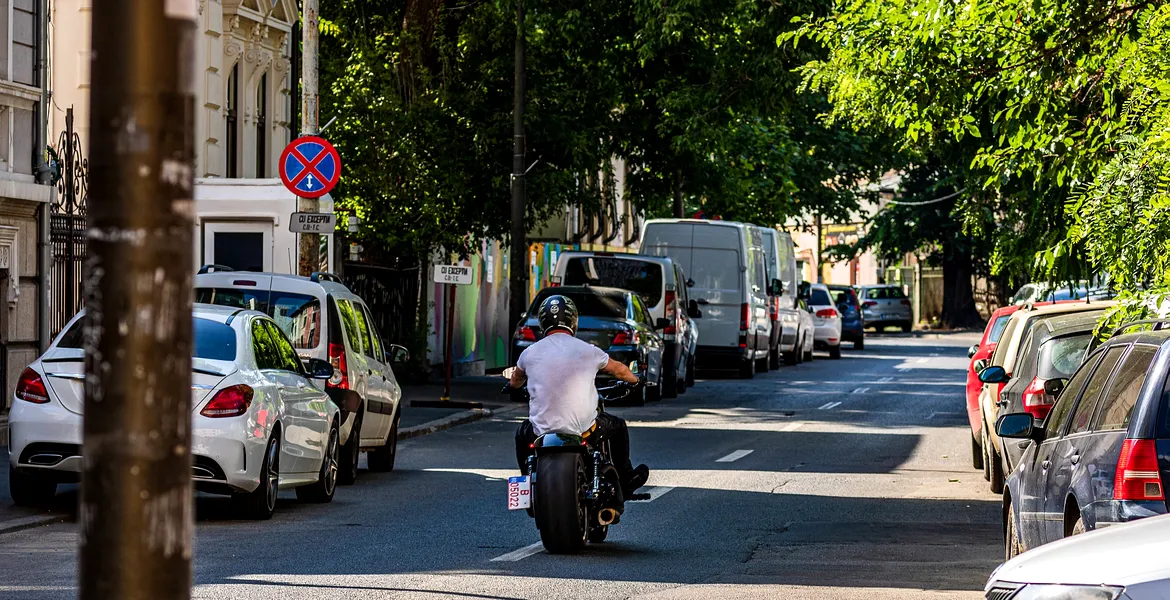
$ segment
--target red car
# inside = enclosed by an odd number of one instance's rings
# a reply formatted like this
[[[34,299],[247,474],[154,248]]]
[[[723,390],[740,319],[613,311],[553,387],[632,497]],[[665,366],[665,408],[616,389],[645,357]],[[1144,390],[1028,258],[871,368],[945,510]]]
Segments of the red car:
[[[1020,306],[1012,305],[1000,308],[992,313],[980,342],[969,349],[970,362],[968,367],[966,387],[966,407],[972,434],[972,455],[974,468],[982,469],[983,453],[980,445],[982,422],[979,403],[979,396],[983,383],[979,380],[975,366],[979,361],[987,361],[993,352],[1000,337],[1005,329],[1012,314],[1018,310]]]

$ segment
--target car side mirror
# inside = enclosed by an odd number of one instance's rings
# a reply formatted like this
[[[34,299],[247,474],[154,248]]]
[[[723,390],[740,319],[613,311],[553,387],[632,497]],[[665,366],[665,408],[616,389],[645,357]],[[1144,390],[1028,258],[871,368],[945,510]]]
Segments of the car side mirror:
[[[778,279],[772,279],[770,286],[769,294],[773,296],[778,296],[783,295],[784,291],[784,285],[782,281]]]
[[[979,345],[973,345],[969,347],[968,352],[968,358],[973,358],[973,356],[977,353],[979,349]]]
[[[1063,390],[1068,380],[1061,378],[1052,379],[1046,380],[1044,384],[1044,390],[1046,394],[1052,397],[1058,396]]]
[[[390,363],[404,363],[410,360],[410,353],[408,349],[400,345],[395,344],[391,344],[389,348]]]
[[[327,380],[332,378],[334,374],[334,367],[328,361],[316,358],[310,358],[305,361],[305,366],[310,378],[317,380]]]
[[[698,301],[693,299],[688,302],[686,310],[688,317],[694,319],[698,319],[702,317],[702,313],[699,308]]]
[[[974,372],[977,374],[984,370],[987,366],[987,359],[981,359],[976,361],[973,365]]]
[[[1027,413],[1011,413],[1002,415],[996,420],[996,432],[1001,438],[1016,439],[1029,439],[1037,441],[1041,441],[1045,430],[1035,427],[1035,421],[1032,415]]]
[[[685,283],[685,284],[688,288],[690,287],[694,287],[696,282],[691,278],[688,278]]]
[[[670,319],[663,317],[659,317],[655,322],[655,330],[662,330],[670,326],[672,323]]]
[[[808,282],[802,282],[798,288],[798,297],[802,299],[808,299],[810,296],[811,288],[811,284]]]
[[[984,369],[979,372],[979,378],[981,382],[989,384],[995,384],[1006,383],[1010,378],[1003,367],[999,366],[991,366]]]

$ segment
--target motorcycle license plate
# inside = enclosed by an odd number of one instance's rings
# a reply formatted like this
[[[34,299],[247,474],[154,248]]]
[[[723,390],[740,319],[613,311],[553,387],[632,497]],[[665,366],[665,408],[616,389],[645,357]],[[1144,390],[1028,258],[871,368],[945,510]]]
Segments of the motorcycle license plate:
[[[531,484],[529,476],[522,476],[520,477],[510,477],[508,483],[508,497],[507,501],[509,510],[522,510],[531,507]]]

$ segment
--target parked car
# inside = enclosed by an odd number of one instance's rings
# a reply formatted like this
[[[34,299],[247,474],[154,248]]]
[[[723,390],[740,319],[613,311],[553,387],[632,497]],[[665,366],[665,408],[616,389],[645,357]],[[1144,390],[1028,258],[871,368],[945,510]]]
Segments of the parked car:
[[[971,431],[972,464],[975,469],[984,469],[982,440],[984,436],[982,413],[980,409],[979,396],[984,384],[979,379],[978,375],[988,364],[990,357],[1009,321],[1011,315],[1018,310],[1020,306],[1013,305],[1000,308],[993,312],[989,319],[982,337],[979,343],[970,347],[968,353],[970,360],[967,371],[966,394],[966,403],[968,419]]]
[[[668,257],[604,252],[566,251],[558,257],[552,278],[554,285],[577,286],[589,285],[626,289],[638,293],[647,307],[653,319],[665,318],[672,323],[661,332],[665,343],[663,359],[665,365],[662,393],[663,397],[672,398],[685,391],[689,381],[692,386],[694,382],[693,368],[698,337],[697,325],[694,320],[702,315],[697,303],[689,300],[688,280],[682,268]]]
[[[193,311],[192,378],[192,476],[198,490],[232,495],[249,518],[268,519],[274,513],[278,489],[295,488],[300,499],[329,503],[334,496],[339,452],[339,410],[326,394],[310,383],[334,375],[330,363],[311,358],[305,366],[276,322],[261,313],[196,304]],[[85,374],[82,328],[84,312],[77,314],[41,357],[24,370],[18,381],[9,421],[9,482],[12,499],[17,505],[42,506],[52,501],[58,483],[78,482],[82,468],[82,420]]]
[[[1101,316],[1101,311],[1087,311],[1038,319],[1023,339],[1012,370],[1013,376],[1001,392],[997,408],[997,414],[1027,412],[1042,422],[1051,410],[1055,397],[1045,391],[1044,386],[1048,380],[1068,379],[1081,363],[1093,337],[1094,330]],[[1007,441],[1002,445],[1003,471],[1008,474],[1014,469],[1027,443]]]
[[[1170,516],[1160,516],[1138,522],[1111,527],[1053,543],[1011,559],[993,571],[985,587],[986,598],[990,600],[1042,599],[1159,600],[1170,597],[1170,561],[1165,560],[1170,551]]]
[[[693,219],[663,219],[647,221],[643,227],[641,253],[669,257],[695,282],[689,293],[703,312],[702,333],[696,353],[697,368],[738,368],[742,378],[752,378],[757,370],[767,371],[771,326],[768,311],[768,295],[770,283],[774,292],[780,285],[779,280],[768,282],[762,236],[758,228],[742,223]]]
[[[897,285],[873,285],[859,287],[862,304],[863,318],[867,327],[873,327],[875,331],[880,332],[889,327],[899,327],[904,332],[911,331],[913,324],[913,316],[911,304],[901,286]]]
[[[832,359],[839,359],[841,355],[840,347],[842,332],[842,323],[841,314],[837,309],[827,286],[823,284],[814,284],[809,287],[808,311],[813,314],[814,338],[814,348],[826,349]]]
[[[799,301],[800,313],[800,344],[801,349],[799,362],[810,361],[814,360],[814,329],[815,331],[813,312],[809,308],[807,299],[803,298]]]
[[[1090,285],[1083,281],[1072,285],[1052,285],[1044,283],[1034,283],[1026,284],[1020,288],[1012,298],[1012,304],[1019,306],[1025,304],[1043,302],[1056,302],[1068,300],[1104,300],[1113,298],[1114,294],[1107,285]]]
[[[1099,303],[1087,304],[1078,302],[1039,306],[1023,306],[1009,318],[1008,324],[989,362],[989,366],[1002,367],[1004,373],[993,380],[987,377],[987,368],[980,372],[980,379],[984,384],[980,393],[980,407],[985,435],[981,445],[984,451],[984,476],[990,483],[990,489],[995,493],[1002,493],[1005,472],[1001,441],[996,433],[995,424],[998,413],[1001,391],[1014,375],[1013,371],[1022,340],[1039,319],[1056,315],[1081,312],[1098,312],[1112,305],[1111,303]]]
[[[1005,527],[1009,555],[1083,532],[1168,512],[1164,489],[1170,469],[1165,458],[1170,451],[1170,397],[1164,394],[1170,359],[1170,330],[1118,334],[1090,354],[1067,382],[1057,378],[1046,383],[1046,391],[1058,397],[1043,425],[1028,412],[1000,415],[996,429],[1002,439],[1031,441],[1007,482],[1007,490],[1003,495]]]
[[[640,294],[628,290],[597,286],[558,286],[541,289],[513,334],[513,364],[523,350],[543,337],[536,314],[539,307],[551,295],[567,296],[576,306],[579,314],[576,337],[606,351],[613,360],[626,364],[637,361],[637,371],[648,383],[631,399],[636,404],[660,399],[664,377],[663,354],[664,345],[659,332],[670,324],[667,318],[653,319]],[[601,375],[598,382],[608,383],[607,376]]]
[[[841,316],[842,325],[841,340],[851,342],[854,349],[864,349],[864,330],[865,326],[860,303],[855,289],[851,286],[839,285],[827,285],[828,289],[833,297],[837,309]]]
[[[302,359],[316,358],[330,362],[335,369],[335,377],[319,384],[341,409],[341,455],[338,478],[341,484],[351,484],[356,478],[360,451],[367,451],[367,467],[372,471],[392,471],[395,465],[398,425],[401,415],[401,390],[391,365],[408,360],[409,354],[404,347],[385,343],[379,334],[373,313],[363,300],[344,286],[336,276],[326,273],[315,273],[310,277],[241,271],[208,265],[195,278],[196,301],[263,312],[273,318],[290,339]]]
[[[763,242],[769,283],[774,279],[780,279],[779,291],[769,285],[769,314],[772,324],[770,339],[770,368],[778,368],[780,357],[783,356],[785,364],[794,365],[802,359],[801,340],[801,319],[797,296],[799,287],[794,245],[790,234],[770,228],[759,228],[763,236]]]

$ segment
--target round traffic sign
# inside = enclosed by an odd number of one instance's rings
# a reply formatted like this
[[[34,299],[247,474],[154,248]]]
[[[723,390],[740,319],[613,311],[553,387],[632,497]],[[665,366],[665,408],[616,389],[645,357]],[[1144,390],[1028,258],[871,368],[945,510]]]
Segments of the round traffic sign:
[[[323,196],[335,187],[340,178],[341,170],[341,162],[338,152],[327,140],[314,136],[303,136],[292,141],[283,151],[279,163],[279,174],[285,186],[293,193],[301,197],[314,199]]]

